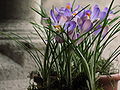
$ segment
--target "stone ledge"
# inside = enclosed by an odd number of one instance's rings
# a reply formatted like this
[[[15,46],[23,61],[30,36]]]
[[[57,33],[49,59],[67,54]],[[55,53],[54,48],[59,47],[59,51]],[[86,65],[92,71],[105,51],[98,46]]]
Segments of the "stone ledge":
[[[19,79],[15,80],[12,80],[0,81],[0,90],[27,90],[27,88],[29,84],[29,79]]]
[[[0,81],[7,80],[21,79],[25,78],[26,76],[27,78],[27,75],[24,71],[23,67],[16,63],[12,60],[6,56],[1,54],[0,55]]]

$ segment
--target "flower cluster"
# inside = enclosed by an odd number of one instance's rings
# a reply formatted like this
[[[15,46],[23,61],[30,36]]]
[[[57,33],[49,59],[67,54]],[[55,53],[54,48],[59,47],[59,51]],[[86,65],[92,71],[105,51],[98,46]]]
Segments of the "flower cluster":
[[[54,27],[59,34],[61,34],[63,30],[67,33],[71,40],[75,40],[79,38],[80,36],[86,32],[88,32],[92,30],[93,30],[92,26],[93,27],[98,21],[101,21],[102,22],[105,18],[107,14],[108,10],[108,8],[106,7],[102,10],[101,11],[98,5],[93,6],[91,10],[89,9],[85,9],[82,11],[78,10],[81,8],[81,9],[83,8],[79,6],[81,5],[79,5],[73,10],[72,11],[72,6],[69,2],[66,6],[67,7],[61,7],[60,9],[56,8],[52,9],[50,12],[52,18],[53,24]],[[102,25],[99,24],[94,28],[93,36],[94,35],[95,35],[99,34],[102,28]],[[110,26],[106,25],[103,30],[102,36],[105,36],[109,29],[109,27]],[[59,37],[61,36],[56,36],[55,38],[57,42],[61,43],[64,42],[63,38]],[[114,16],[113,11],[110,11],[108,15],[108,18],[106,19],[111,20]],[[83,39],[84,38],[80,38],[77,42],[78,45]]]

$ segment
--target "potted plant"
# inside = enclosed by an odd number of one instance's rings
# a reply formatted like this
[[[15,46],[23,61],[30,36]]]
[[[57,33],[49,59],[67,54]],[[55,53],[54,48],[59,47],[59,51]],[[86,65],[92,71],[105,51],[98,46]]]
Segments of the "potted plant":
[[[16,40],[16,42],[23,46],[23,47],[31,56],[35,62],[38,69],[35,71],[30,73],[30,84],[28,88],[28,90],[102,90],[99,88],[101,88],[99,83],[103,76],[101,77],[102,73],[107,70],[110,65],[116,58],[120,53],[119,45],[116,49],[115,49],[111,55],[101,64],[100,63],[103,52],[108,45],[114,40],[115,36],[119,31],[120,21],[116,22],[119,18],[119,16],[115,16],[115,14],[119,12],[119,11],[114,12],[112,7],[114,0],[112,0],[111,4],[110,4],[109,8],[105,7],[104,10],[100,10],[99,6],[97,5],[93,6],[91,11],[91,9],[87,8],[91,5],[88,5],[84,7],[80,7],[79,4],[75,9],[74,6],[75,0],[74,0],[72,4],[69,3],[64,7],[59,8],[55,7],[51,9],[50,14],[50,15],[47,14],[44,9],[40,6],[40,11],[33,8],[32,9],[42,17],[43,21],[43,25],[35,23],[36,22],[30,22],[32,23],[37,35],[39,36],[43,43],[45,47],[44,52],[40,51],[39,47],[37,47],[32,43],[30,37],[30,42],[25,39],[14,34],[16,36],[24,40],[25,40],[25,42],[29,44],[29,46]]]

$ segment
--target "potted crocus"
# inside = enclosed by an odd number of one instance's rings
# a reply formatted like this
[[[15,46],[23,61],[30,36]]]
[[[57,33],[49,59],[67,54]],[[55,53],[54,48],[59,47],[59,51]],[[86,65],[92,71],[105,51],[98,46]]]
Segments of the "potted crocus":
[[[30,74],[30,84],[28,88],[28,90],[98,90],[100,86],[98,83],[100,79],[101,73],[102,72],[106,70],[108,66],[112,63],[120,53],[119,45],[110,56],[110,57],[106,59],[104,63],[100,66],[99,61],[100,63],[101,59],[104,50],[113,40],[115,38],[114,35],[118,33],[120,29],[119,26],[120,26],[120,22],[118,21],[119,17],[114,15],[119,12],[114,12],[114,8],[112,8],[112,7],[114,0],[112,0],[112,1],[109,7],[106,7],[102,10],[100,10],[99,6],[95,5],[90,9],[89,5],[82,7],[78,6],[74,8],[74,5],[75,1],[71,4],[69,3],[64,7],[59,8],[55,7],[50,10],[50,14],[48,15],[42,7],[40,5],[40,10],[37,10],[33,8],[32,9],[42,17],[43,21],[43,25],[35,23],[36,22],[31,22],[33,25],[33,27],[40,38],[40,42],[42,40],[45,47],[44,51],[40,51],[39,46],[37,47],[32,43],[23,39],[30,45],[31,49],[25,45],[26,44],[21,43],[17,40],[18,43],[23,46],[25,50],[29,53],[35,62],[38,69]],[[113,23],[116,21],[118,23]]]

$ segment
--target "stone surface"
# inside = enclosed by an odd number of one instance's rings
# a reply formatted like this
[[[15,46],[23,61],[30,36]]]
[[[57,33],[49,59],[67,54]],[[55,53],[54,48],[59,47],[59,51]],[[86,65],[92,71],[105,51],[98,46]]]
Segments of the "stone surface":
[[[24,71],[22,67],[18,64],[14,62],[14,61],[7,57],[1,54],[0,55],[0,81],[5,80],[12,80],[20,78],[23,78],[25,74],[24,75]]]
[[[29,84],[29,80],[27,79],[18,79],[16,80],[10,80],[0,81],[0,90],[27,90],[27,88]]]
[[[67,2],[68,4],[70,2],[71,3],[75,0],[42,0],[42,4],[44,8],[48,11],[53,7],[52,6],[58,7],[65,6]],[[103,7],[107,6],[107,8],[112,0],[76,0],[76,3],[74,4],[78,5],[78,4],[82,6],[83,7],[84,7],[89,4],[92,6],[96,4],[100,6],[101,8],[105,8]],[[115,0],[114,5],[119,5],[120,1],[120,0]],[[50,12],[48,12],[48,13],[49,13]]]
[[[40,4],[40,0],[9,0],[11,1],[5,0],[0,0],[0,12],[1,10],[0,15],[0,19],[1,19],[0,22],[3,22],[1,20],[15,20],[13,19],[17,20],[21,20],[19,19],[24,20],[30,21],[28,20],[38,19],[38,17],[36,17],[36,13],[35,15],[31,9],[31,7],[36,8],[38,7],[37,4]]]
[[[11,41],[11,37],[4,35],[4,36],[0,34],[0,90],[26,90],[28,86],[29,81],[28,81],[27,77],[30,71],[35,70],[35,64],[31,58],[30,55],[19,47],[18,46],[12,39]],[[22,37],[27,38],[28,36],[26,35],[29,35],[33,42],[37,43],[37,39],[36,36],[31,33],[33,33],[35,32],[30,22],[35,20],[36,22],[40,22],[40,18],[31,8],[31,7],[35,8],[39,8],[38,4],[42,3],[41,2],[41,0],[4,0],[0,0],[0,31],[5,32],[3,33],[8,34],[15,33],[16,35],[11,34],[12,38],[17,38],[14,36],[19,35]],[[25,42],[23,43],[28,43],[26,42]]]

